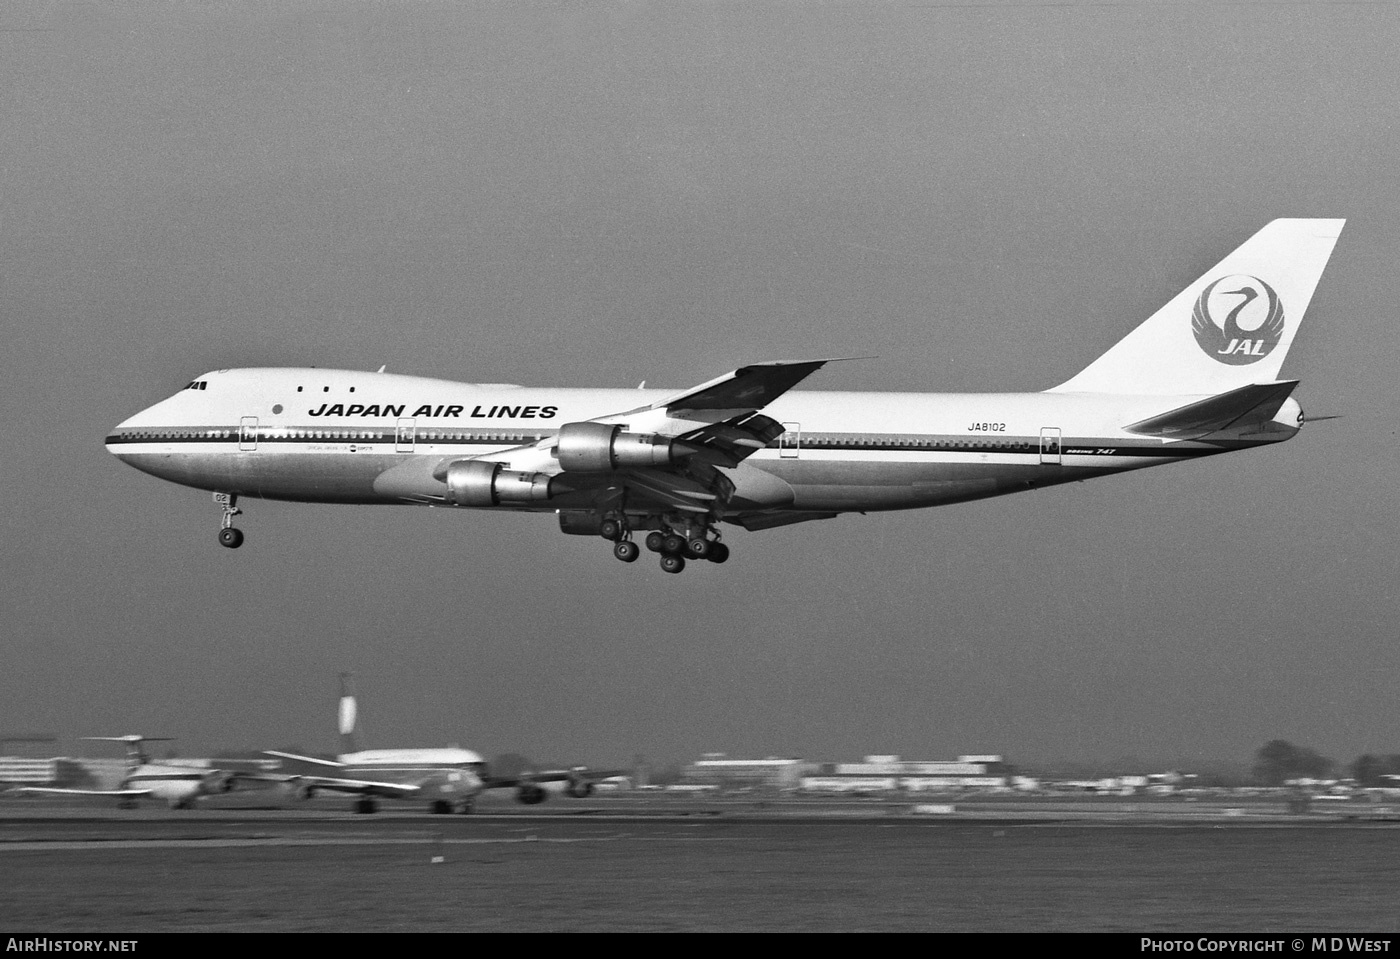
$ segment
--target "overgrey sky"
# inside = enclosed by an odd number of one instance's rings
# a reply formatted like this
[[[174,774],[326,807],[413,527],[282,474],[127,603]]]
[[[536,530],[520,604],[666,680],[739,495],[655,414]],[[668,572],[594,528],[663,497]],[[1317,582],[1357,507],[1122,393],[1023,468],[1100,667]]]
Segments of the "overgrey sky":
[[[994,751],[1020,762],[1121,756],[1247,760],[1266,739],[1283,737],[1347,761],[1364,751],[1400,752],[1400,575],[1395,488],[1400,222],[1400,5],[1389,3],[533,3],[104,1],[6,4],[0,12],[0,394],[11,429],[0,512],[0,733],[119,734],[175,735],[185,755],[225,746],[332,748],[336,672],[357,673],[366,746],[461,745],[572,763],[686,759],[706,750],[838,760],[878,751],[925,759]],[[839,519],[758,533],[729,532],[734,559],[674,576],[616,562],[599,540],[561,536],[553,517],[245,501],[243,549],[220,549],[209,494],[164,483],[120,464],[101,445],[109,428],[210,368],[308,364],[555,386],[690,386],[751,360],[873,354],[814,375],[810,388],[931,391],[1040,390],[1067,379],[1271,218],[1349,218],[1285,368],[1309,414],[1345,414],[1272,448],[942,509]]]

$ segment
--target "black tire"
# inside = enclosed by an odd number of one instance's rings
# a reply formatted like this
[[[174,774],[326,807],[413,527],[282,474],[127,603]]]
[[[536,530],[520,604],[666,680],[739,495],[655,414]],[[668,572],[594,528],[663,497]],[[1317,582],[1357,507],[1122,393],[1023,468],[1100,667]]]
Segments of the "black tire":
[[[664,535],[658,531],[652,531],[646,536],[645,543],[648,550],[658,553],[663,551],[665,539]]]
[[[705,558],[714,563],[719,564],[726,562],[730,554],[729,548],[724,544],[720,542],[714,542],[711,546],[710,551]]]
[[[697,537],[688,541],[686,545],[686,555],[693,558],[699,559],[703,559],[707,557],[711,551],[712,545],[709,540],[702,537]]]
[[[228,548],[235,549],[242,545],[244,537],[241,531],[232,527],[220,529],[218,536],[218,540],[221,545]]]
[[[677,554],[667,553],[662,555],[660,562],[661,569],[668,573],[677,574],[683,571],[685,567],[685,559]]]
[[[664,537],[662,552],[679,556],[685,548],[685,541],[683,537],[673,534],[669,534]]]
[[[622,534],[622,529],[621,525],[618,521],[611,519],[606,519],[601,521],[599,528],[601,537],[613,541],[619,540]]]
[[[629,540],[617,542],[614,547],[614,554],[616,558],[626,563],[631,563],[636,561],[639,556],[640,550],[636,543]]]
[[[430,810],[431,814],[450,814],[452,811],[451,803],[444,800],[438,800],[431,803]]]

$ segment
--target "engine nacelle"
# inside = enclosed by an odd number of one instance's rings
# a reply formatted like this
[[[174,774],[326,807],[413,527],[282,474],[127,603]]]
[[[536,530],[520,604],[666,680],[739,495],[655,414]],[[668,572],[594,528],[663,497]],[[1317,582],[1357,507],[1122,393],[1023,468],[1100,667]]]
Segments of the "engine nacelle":
[[[593,784],[585,780],[571,780],[565,788],[566,794],[573,798],[586,798],[595,792],[595,788]]]
[[[546,474],[506,470],[503,464],[476,460],[465,460],[451,463],[446,471],[447,501],[457,506],[484,507],[510,503],[539,501],[548,499],[551,494],[551,477]]]
[[[558,435],[555,454],[563,470],[579,472],[607,472],[622,468],[662,466],[679,462],[684,453],[671,438],[658,435],[626,432],[622,426],[590,422],[577,422],[563,425]]]
[[[204,792],[213,794],[230,792],[233,788],[234,782],[234,777],[230,772],[219,770],[212,770],[203,776],[202,788]]]
[[[526,783],[519,786],[516,797],[520,803],[528,805],[535,805],[545,801],[547,794],[545,789],[537,784]]]

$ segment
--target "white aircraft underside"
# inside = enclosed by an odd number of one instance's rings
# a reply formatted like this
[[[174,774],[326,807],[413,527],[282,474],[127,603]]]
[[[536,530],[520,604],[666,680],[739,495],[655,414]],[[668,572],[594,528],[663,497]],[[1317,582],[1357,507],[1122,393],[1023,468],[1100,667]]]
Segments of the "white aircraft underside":
[[[1344,220],[1275,220],[1069,382],[1048,392],[978,394],[787,392],[827,360],[754,364],[686,391],[561,389],[469,384],[384,373],[289,368],[221,370],[201,376],[182,391],[121,423],[106,440],[109,451],[143,472],[215,493],[224,503],[223,545],[237,546],[243,537],[230,527],[237,496],[329,503],[396,503],[559,513],[563,531],[604,535],[620,559],[636,559],[631,532],[651,530],[646,546],[662,554],[663,569],[677,573],[687,557],[722,561],[729,555],[715,526],[722,521],[759,529],[843,513],[919,508],[982,498],[1278,442],[1298,432],[1303,414],[1278,372]]]

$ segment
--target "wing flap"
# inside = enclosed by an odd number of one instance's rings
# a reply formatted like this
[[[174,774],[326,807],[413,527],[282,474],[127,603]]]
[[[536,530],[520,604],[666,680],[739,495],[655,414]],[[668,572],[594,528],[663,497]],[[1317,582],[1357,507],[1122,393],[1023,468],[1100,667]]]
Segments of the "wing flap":
[[[697,452],[692,459],[699,459],[718,466],[735,467],[744,459],[766,446],[786,431],[781,423],[761,413],[749,412],[712,425],[705,426],[682,435],[678,439]]]

